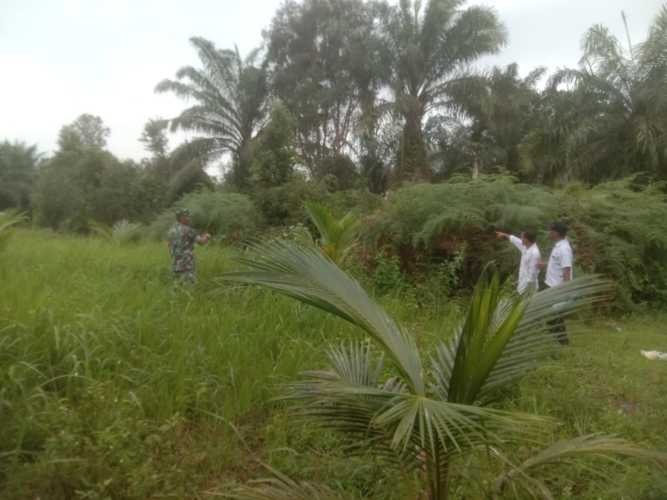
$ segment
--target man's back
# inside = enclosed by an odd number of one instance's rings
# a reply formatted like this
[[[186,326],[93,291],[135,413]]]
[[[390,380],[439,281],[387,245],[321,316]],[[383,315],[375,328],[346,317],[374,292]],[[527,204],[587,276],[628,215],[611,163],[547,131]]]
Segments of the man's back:
[[[565,280],[565,270],[569,268],[570,272],[568,279],[573,278],[573,250],[568,240],[564,238],[556,243],[551,253],[547,268],[545,282],[547,286],[554,287],[562,284]]]

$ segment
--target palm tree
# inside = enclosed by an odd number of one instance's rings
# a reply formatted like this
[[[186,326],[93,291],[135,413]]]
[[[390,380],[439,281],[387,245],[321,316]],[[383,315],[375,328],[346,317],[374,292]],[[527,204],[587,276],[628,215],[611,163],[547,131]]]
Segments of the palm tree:
[[[576,90],[587,93],[588,99],[595,103],[595,110],[582,115],[580,121],[567,137],[566,148],[570,168],[579,170],[581,176],[587,181],[598,181],[605,178],[616,177],[639,171],[649,171],[663,176],[667,174],[667,94],[664,90],[667,76],[667,5],[656,17],[645,42],[637,46],[630,45],[626,48],[605,26],[597,25],[589,29],[583,40],[583,55],[578,69],[566,69],[555,74],[551,85],[556,88],[562,84],[573,84]]]
[[[394,56],[390,81],[398,111],[405,120],[395,180],[430,177],[423,135],[423,118],[432,110],[446,103],[452,84],[460,81],[468,76],[467,66],[482,56],[497,52],[505,41],[505,31],[493,10],[485,7],[462,7],[466,0],[428,0],[423,7],[421,1],[402,0],[389,19],[386,30],[390,51]]]
[[[350,439],[350,450],[362,453],[372,452],[386,459],[388,466],[419,471],[430,500],[446,500],[456,478],[452,465],[464,458],[473,459],[479,449],[508,467],[497,482],[495,491],[484,493],[483,498],[500,495],[505,488],[522,487],[548,499],[548,487],[529,474],[531,470],[547,463],[563,461],[588,453],[599,456],[628,455],[661,460],[667,459],[665,455],[642,450],[626,442],[600,437],[588,437],[585,441],[554,445],[523,464],[516,465],[507,455],[506,447],[517,444],[532,445],[544,438],[553,421],[535,415],[493,409],[488,403],[498,399],[502,390],[509,387],[553,352],[555,341],[548,332],[546,322],[557,317],[568,316],[607,297],[610,284],[595,277],[579,278],[565,285],[523,299],[503,295],[498,277],[482,278],[474,291],[468,312],[454,335],[441,341],[431,350],[421,349],[413,336],[396,322],[364,292],[361,286],[315,248],[283,241],[252,247],[242,261],[250,270],[226,275],[226,280],[263,286],[321,309],[351,323],[367,335],[367,339],[330,347],[328,351],[329,370],[305,372],[305,380],[289,385],[285,399],[295,402],[297,415],[342,433]],[[235,498],[290,498],[282,493],[291,486],[279,479],[279,490],[247,488],[240,490]],[[293,483],[294,488],[309,488],[307,484]],[[335,498],[328,491],[322,498]]]
[[[517,174],[520,169],[519,145],[533,125],[534,112],[540,96],[536,88],[538,82],[545,72],[545,68],[538,68],[532,71],[524,78],[520,78],[518,65],[514,63],[502,68],[494,67],[489,74],[472,77],[458,85],[452,85],[450,107],[456,113],[472,120],[470,143],[470,147],[478,145],[483,151],[473,157],[473,164],[479,164],[486,155],[494,165],[500,165]]]
[[[263,125],[267,114],[266,106],[269,89],[266,64],[257,65],[259,51],[255,50],[243,59],[238,50],[219,50],[208,40],[194,36],[190,41],[197,50],[203,66],[200,70],[189,65],[176,72],[176,80],[165,80],[157,85],[156,92],[172,92],[185,99],[191,99],[196,103],[171,120],[172,131],[180,129],[201,134],[185,145],[190,155],[195,154],[206,162],[231,152],[233,159],[233,181],[242,188],[246,186],[249,174],[248,167],[242,159],[242,153]]]
[[[342,263],[354,247],[359,225],[359,218],[350,212],[338,220],[328,208],[315,202],[305,203],[306,210],[310,219],[317,229],[320,235],[319,243],[323,252],[333,261],[338,264]]]

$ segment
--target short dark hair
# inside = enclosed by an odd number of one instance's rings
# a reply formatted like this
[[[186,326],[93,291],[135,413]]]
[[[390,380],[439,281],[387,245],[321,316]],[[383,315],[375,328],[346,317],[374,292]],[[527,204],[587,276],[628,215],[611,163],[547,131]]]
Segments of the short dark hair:
[[[564,238],[567,234],[568,230],[567,226],[564,223],[560,222],[555,222],[551,224],[550,228],[553,232],[554,231]]]
[[[525,239],[532,243],[536,242],[537,238],[537,234],[536,231],[532,230],[527,230],[522,233],[522,234]]]

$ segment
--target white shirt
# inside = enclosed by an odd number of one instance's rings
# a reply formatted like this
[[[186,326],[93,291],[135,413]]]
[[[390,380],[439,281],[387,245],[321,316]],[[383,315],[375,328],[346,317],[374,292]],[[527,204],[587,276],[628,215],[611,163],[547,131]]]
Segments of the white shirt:
[[[524,246],[521,239],[515,236],[510,236],[509,240],[516,248],[520,250],[522,255],[520,265],[517,289],[520,294],[523,294],[528,288],[532,286],[534,291],[538,291],[539,264],[541,256],[537,243],[528,247]]]
[[[570,277],[573,278],[573,251],[568,239],[563,239],[558,241],[552,250],[547,269],[545,282],[547,286],[552,287],[558,286],[564,282],[564,274],[563,272],[565,268],[570,268],[571,272]]]

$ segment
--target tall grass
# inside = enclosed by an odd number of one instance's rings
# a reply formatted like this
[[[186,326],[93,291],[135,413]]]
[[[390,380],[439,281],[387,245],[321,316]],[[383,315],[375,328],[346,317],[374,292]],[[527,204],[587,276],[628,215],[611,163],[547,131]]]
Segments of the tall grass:
[[[261,416],[273,394],[274,385],[294,377],[301,366],[317,361],[324,332],[336,327],[325,318],[273,296],[242,288],[220,288],[213,279],[229,266],[230,252],[217,248],[199,248],[200,284],[194,288],[183,288],[172,283],[165,244],[149,243],[123,248],[101,240],[19,232],[0,262],[0,351],[2,418],[0,429],[0,470],[4,479],[18,489],[17,480],[31,482],[36,464],[28,465],[27,458],[53,455],[59,460],[70,460],[82,452],[83,441],[72,449],[60,450],[63,444],[56,432],[71,430],[74,436],[82,434],[79,425],[106,428],[109,423],[97,412],[116,411],[120,419],[153,423],[159,428],[173,418],[182,419],[190,425],[211,413],[232,423],[253,414]],[[62,488],[91,489],[76,478],[66,478],[66,473],[53,471],[53,478],[74,483]],[[88,451],[104,461],[96,448],[99,437],[89,436]],[[139,433],[128,440],[146,438]]]
[[[98,238],[81,238],[18,229],[0,259],[0,499],[206,498],[228,491],[229,486],[260,475],[255,459],[260,459],[293,476],[341,485],[352,495],[382,499],[413,498],[411,476],[390,477],[377,459],[348,459],[335,436],[306,428],[293,429],[279,403],[272,402],[282,383],[294,380],[301,369],[321,366],[324,346],[352,334],[346,325],[312,309],[260,290],[220,285],[215,278],[233,266],[234,251],[218,247],[197,248],[199,283],[192,288],[176,286],[171,279],[166,243],[147,242],[122,247]],[[656,447],[667,447],[658,424],[667,421],[667,366],[650,363],[632,352],[641,348],[661,349],[667,339],[657,323],[645,324],[623,333],[608,332],[566,352],[562,369],[551,366],[530,378],[511,404],[558,416],[567,423],[562,435],[600,431],[613,432]],[[559,479],[576,489],[577,498],[643,498],[632,492],[666,492],[639,467],[606,489],[588,488],[585,472]],[[391,295],[383,300],[391,313],[416,331],[426,332],[419,342],[431,342],[442,324],[452,323],[453,310],[423,308],[413,301]]]

